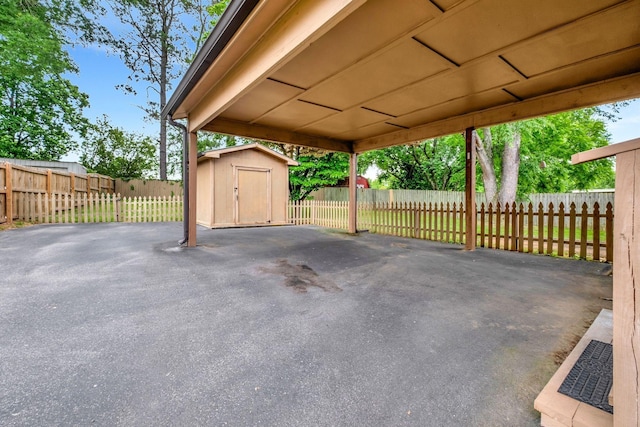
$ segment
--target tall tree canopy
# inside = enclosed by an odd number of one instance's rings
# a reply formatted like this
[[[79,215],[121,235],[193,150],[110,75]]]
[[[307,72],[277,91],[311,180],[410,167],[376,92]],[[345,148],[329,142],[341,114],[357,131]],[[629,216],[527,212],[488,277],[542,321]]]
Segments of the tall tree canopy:
[[[98,173],[116,178],[149,178],[156,169],[156,146],[150,137],[134,133],[126,132],[110,124],[106,116],[104,116],[89,127],[85,141],[81,148],[81,163],[92,172]]]
[[[88,122],[82,115],[82,109],[88,106],[88,97],[66,79],[65,74],[78,72],[77,68],[63,48],[66,42],[61,28],[55,25],[68,18],[71,24],[77,22],[70,18],[74,10],[65,9],[65,3],[60,1],[45,5],[34,0],[3,0],[0,4],[0,156],[49,160],[57,160],[75,147],[73,133],[84,134]]]
[[[130,71],[129,79],[131,83],[143,82],[147,84],[146,92],[147,98],[147,105],[141,106],[150,119],[159,123],[159,163],[161,179],[167,179],[167,121],[159,115],[167,102],[167,94],[172,82],[179,78],[197,50],[205,32],[210,24],[206,8],[213,1],[199,0],[105,0],[109,10],[125,28],[122,32],[113,33],[106,41],[121,58]],[[132,84],[124,83],[118,86],[125,91],[135,94],[136,90]],[[103,16],[96,16],[96,20],[100,20]]]
[[[464,189],[465,182],[464,147],[464,138],[460,135],[452,135],[446,137],[427,140],[419,143],[392,147],[382,150],[371,151],[360,156],[359,165],[367,166],[374,163],[381,171],[379,179],[392,188],[453,191],[459,191]]]
[[[478,188],[485,193],[488,202],[511,202],[530,193],[543,192],[563,192],[580,189],[606,188],[613,186],[614,177],[613,162],[609,159],[577,165],[570,165],[570,157],[574,153],[607,145],[609,137],[599,109],[588,108],[535,119],[477,130],[474,137],[479,166]],[[362,160],[375,164],[381,171],[380,178],[386,181],[391,188],[453,190],[464,190],[464,138],[460,135],[453,135],[445,138],[438,138],[411,145],[395,147],[364,154]]]

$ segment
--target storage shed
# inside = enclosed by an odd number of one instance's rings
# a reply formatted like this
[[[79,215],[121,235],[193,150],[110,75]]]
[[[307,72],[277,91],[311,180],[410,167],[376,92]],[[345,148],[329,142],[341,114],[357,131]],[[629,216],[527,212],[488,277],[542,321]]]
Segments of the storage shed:
[[[289,195],[288,178],[288,167],[298,165],[295,161],[260,144],[254,143],[209,151],[199,156],[197,166],[197,223],[210,228],[267,225],[282,225],[287,223],[287,207]]]

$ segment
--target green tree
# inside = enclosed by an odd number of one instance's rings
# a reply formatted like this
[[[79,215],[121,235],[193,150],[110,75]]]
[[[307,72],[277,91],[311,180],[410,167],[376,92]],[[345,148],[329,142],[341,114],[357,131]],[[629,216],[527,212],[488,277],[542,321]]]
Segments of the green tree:
[[[298,166],[289,167],[289,187],[291,200],[303,200],[309,197],[310,193],[322,187],[331,186],[348,177],[349,171],[349,155],[345,153],[331,152],[324,150],[281,143],[258,141],[263,145],[298,162]]]
[[[503,204],[536,192],[564,192],[574,190],[612,187],[614,178],[613,162],[609,159],[574,166],[570,162],[571,154],[607,145],[609,139],[600,109],[588,108],[519,122],[480,129],[473,134],[479,166],[478,188],[485,192],[487,202],[499,202]],[[362,155],[381,170],[380,179],[392,188],[447,190],[463,190],[465,179],[464,138],[460,135],[454,135],[444,138],[438,138],[411,145],[394,147]]]
[[[78,73],[77,68],[63,48],[67,41],[53,24],[62,17],[71,13],[58,8],[44,6],[36,1],[5,0],[0,3],[0,156],[55,160],[72,150],[75,146],[73,134],[84,134],[88,123],[82,114],[82,109],[88,106],[88,97],[63,77],[68,73]]]
[[[114,177],[127,179],[136,178],[149,178],[157,169],[156,156],[156,147],[150,137],[124,131],[111,125],[105,115],[95,123],[90,126],[85,142],[82,147],[80,160],[83,165],[92,172]]]
[[[304,200],[314,191],[322,187],[330,186],[334,185],[348,176],[349,166],[349,156],[344,153],[317,151],[306,149],[300,150],[298,146],[291,157],[300,164],[289,168],[289,187],[291,200]]]
[[[452,135],[446,137],[427,140],[414,144],[391,147],[386,149],[373,151],[360,156],[359,166],[367,166],[374,163],[381,171],[379,180],[386,183],[390,188],[453,191],[459,191],[464,189],[465,182],[464,147],[464,138],[460,135]]]
[[[168,133],[167,162],[167,172],[169,177],[181,177],[182,172],[183,144],[183,133],[175,129],[170,129]],[[243,144],[249,141],[238,137],[204,131],[199,131],[197,144],[199,153],[218,148],[228,147]]]
[[[142,107],[150,119],[159,122],[159,166],[161,179],[167,179],[167,122],[159,115],[167,102],[167,93],[171,86],[171,82],[180,77],[200,45],[204,33],[209,25],[206,7],[212,1],[198,0],[106,0],[107,7],[126,29],[120,33],[113,33],[104,42],[112,47],[132,73],[128,77],[131,83],[145,82],[147,86],[147,104]],[[125,83],[117,87],[128,93],[137,94],[132,84]],[[97,14],[94,19],[98,21],[104,18]]]
[[[606,159],[579,165],[571,165],[570,158],[575,153],[608,145],[609,137],[602,116],[597,108],[587,108],[495,127],[482,129],[475,136],[476,148],[482,176],[481,182],[488,202],[510,203],[531,193],[548,192],[561,192],[612,187],[614,182],[613,160]]]

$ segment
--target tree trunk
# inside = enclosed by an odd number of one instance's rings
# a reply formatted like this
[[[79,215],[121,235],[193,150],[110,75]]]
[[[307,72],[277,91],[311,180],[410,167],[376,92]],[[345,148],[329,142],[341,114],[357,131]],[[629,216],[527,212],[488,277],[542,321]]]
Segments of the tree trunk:
[[[170,15],[174,10],[166,10],[161,11],[162,17],[162,31],[160,67],[159,96],[160,99],[158,111],[160,118],[159,164],[160,180],[167,180],[167,126],[166,119],[160,115],[166,105],[166,98],[167,84],[169,45],[168,41],[170,26]]]
[[[501,185],[499,197],[500,204],[504,207],[507,203],[511,203],[515,202],[518,182],[518,178],[520,158],[520,152],[521,136],[519,132],[515,131],[511,142],[506,144],[505,145],[502,158],[502,168]]]
[[[477,158],[482,170],[482,177],[484,186],[486,203],[496,203],[497,199],[497,181],[492,158],[492,136],[489,128],[483,128],[484,140],[480,138],[475,130],[473,134],[475,142]]]

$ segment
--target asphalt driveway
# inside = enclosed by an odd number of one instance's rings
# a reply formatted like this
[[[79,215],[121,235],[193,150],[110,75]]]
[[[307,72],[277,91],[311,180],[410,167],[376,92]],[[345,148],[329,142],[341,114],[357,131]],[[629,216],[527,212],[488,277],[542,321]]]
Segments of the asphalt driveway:
[[[157,224],[99,224],[40,226],[0,232],[0,425],[271,426],[534,426],[540,423],[532,401],[555,369],[554,363],[602,307],[610,306],[611,278],[600,274],[601,264],[489,250],[465,252],[458,246],[367,234],[352,236],[311,227],[285,227],[199,231],[199,247],[190,249],[176,247],[183,231],[180,223]]]

